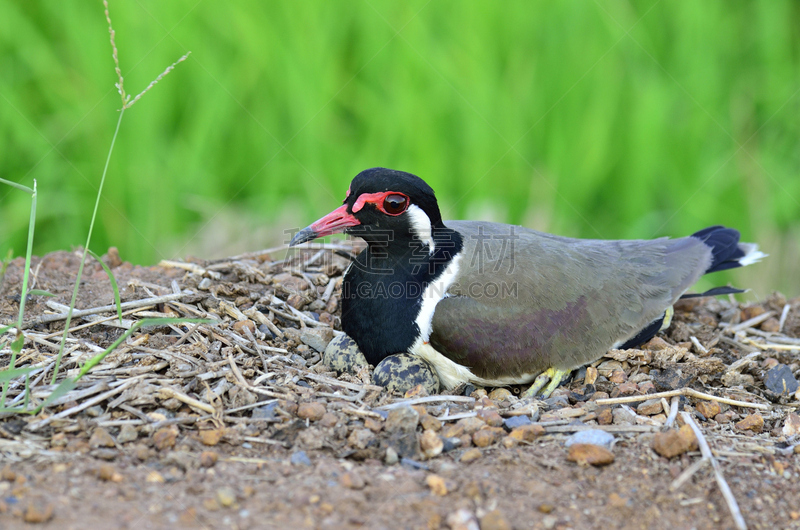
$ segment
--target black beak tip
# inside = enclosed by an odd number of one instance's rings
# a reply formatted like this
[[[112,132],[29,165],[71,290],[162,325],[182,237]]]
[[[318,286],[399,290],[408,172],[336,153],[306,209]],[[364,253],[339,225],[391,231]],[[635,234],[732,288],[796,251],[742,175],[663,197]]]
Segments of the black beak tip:
[[[297,233],[292,239],[289,244],[290,247],[298,245],[305,242],[310,241],[318,237],[318,233],[310,227],[306,227]]]

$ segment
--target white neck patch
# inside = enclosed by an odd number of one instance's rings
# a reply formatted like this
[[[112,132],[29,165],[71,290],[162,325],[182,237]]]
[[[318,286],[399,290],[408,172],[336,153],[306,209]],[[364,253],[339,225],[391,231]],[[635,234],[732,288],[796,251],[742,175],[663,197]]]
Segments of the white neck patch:
[[[410,219],[412,234],[418,239],[428,246],[429,255],[433,253],[435,249],[434,241],[432,235],[432,225],[429,218],[422,209],[412,203],[408,208],[406,213]]]
[[[454,257],[440,276],[434,281],[428,284],[422,295],[422,301],[420,310],[415,320],[420,332],[418,341],[427,342],[430,336],[432,320],[436,306],[442,299],[448,296],[447,291],[455,280],[458,274],[460,261],[462,257],[462,252]]]

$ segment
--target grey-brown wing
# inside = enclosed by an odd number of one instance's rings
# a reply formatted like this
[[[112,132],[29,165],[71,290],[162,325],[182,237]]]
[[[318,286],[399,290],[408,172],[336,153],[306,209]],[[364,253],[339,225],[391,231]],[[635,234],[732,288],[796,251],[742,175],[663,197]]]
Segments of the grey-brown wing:
[[[710,262],[710,249],[695,238],[629,241],[578,240],[549,235],[520,227],[490,223],[457,221],[445,223],[465,236],[459,276],[448,292],[449,296],[438,303],[433,317],[430,343],[437,350],[482,377],[539,372],[551,366],[564,369],[576,367],[596,359],[609,348],[630,338],[660,315],[704,273]]]

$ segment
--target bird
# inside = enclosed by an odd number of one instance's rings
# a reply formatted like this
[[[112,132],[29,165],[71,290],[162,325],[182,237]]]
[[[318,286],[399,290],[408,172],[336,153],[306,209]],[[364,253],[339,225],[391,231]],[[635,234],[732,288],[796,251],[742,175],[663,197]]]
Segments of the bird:
[[[635,347],[646,342],[670,324],[673,304],[681,298],[744,292],[727,286],[696,294],[686,292],[704,274],[756,263],[766,255],[753,243],[739,243],[739,231],[721,226],[708,227],[684,238],[644,240],[597,240],[562,237],[520,226],[480,221],[443,221],[434,191],[422,178],[407,172],[376,167],[358,173],[352,181],[342,205],[294,235],[290,247],[339,232],[364,239],[368,245],[347,267],[342,281],[341,326],[372,366],[397,353],[409,353],[432,364],[444,389],[451,390],[464,383],[488,387],[531,384],[524,397],[548,397],[571,371],[596,361],[610,349]]]

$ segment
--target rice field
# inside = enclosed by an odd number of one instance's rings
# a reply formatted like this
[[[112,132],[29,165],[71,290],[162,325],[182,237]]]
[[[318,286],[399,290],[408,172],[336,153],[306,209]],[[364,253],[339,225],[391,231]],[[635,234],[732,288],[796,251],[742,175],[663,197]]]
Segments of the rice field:
[[[711,224],[725,224],[742,230],[744,240],[757,241],[771,257],[760,265],[712,279],[752,288],[751,298],[762,298],[775,289],[796,297],[800,289],[800,4],[790,1],[533,1],[484,2],[451,0],[211,2],[110,1],[126,89],[135,94],[186,51],[192,55],[126,113],[109,168],[92,243],[98,254],[115,245],[124,259],[143,264],[190,255],[211,258],[283,243],[286,229],[303,227],[340,204],[351,178],[362,169],[381,165],[417,173],[437,190],[445,218],[493,219],[576,237],[639,238],[686,235]],[[39,204],[34,253],[41,254],[83,243],[120,105],[101,2],[0,1],[0,177],[29,186],[37,179]],[[27,195],[5,186],[0,187],[0,256],[24,253],[30,205]]]

